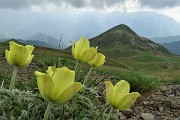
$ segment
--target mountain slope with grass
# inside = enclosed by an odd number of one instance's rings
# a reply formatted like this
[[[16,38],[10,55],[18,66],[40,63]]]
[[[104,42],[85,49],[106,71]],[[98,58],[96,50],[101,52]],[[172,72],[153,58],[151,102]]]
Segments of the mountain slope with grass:
[[[147,76],[152,77],[158,80],[159,79],[169,80],[176,79],[180,77],[180,62],[179,64],[180,57],[179,56],[175,56],[164,47],[160,45],[155,43],[148,39],[140,36],[135,33],[132,29],[127,26],[122,24],[114,27],[95,37],[91,39],[90,40],[92,46],[98,46],[99,51],[105,55],[107,60],[106,65],[102,71],[119,77],[119,78],[128,80],[129,79],[134,75],[139,74],[137,75],[143,76],[147,79]],[[139,78],[144,81],[143,79]]]
[[[90,40],[92,46],[97,46],[101,49],[110,49],[110,48],[122,50],[127,49],[131,51],[144,51],[156,53],[161,54],[170,54],[170,52],[168,50],[161,46],[153,42],[146,38],[139,36],[130,28],[126,25],[122,24],[117,26],[116,26],[97,36],[91,39]]]

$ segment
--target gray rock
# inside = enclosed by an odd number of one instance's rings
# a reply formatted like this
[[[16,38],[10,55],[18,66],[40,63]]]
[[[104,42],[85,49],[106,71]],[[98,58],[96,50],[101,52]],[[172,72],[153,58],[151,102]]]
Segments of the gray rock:
[[[143,118],[145,120],[155,120],[154,115],[153,115],[150,113],[141,113],[141,118]]]
[[[122,113],[124,115],[128,118],[131,118],[132,115],[133,117],[134,113],[131,109],[127,109],[129,110],[123,110]]]
[[[165,86],[161,86],[160,89],[163,93],[165,91],[169,89]]]
[[[177,86],[175,89],[175,91],[180,92],[180,86]]]
[[[162,120],[161,117],[162,116],[158,116],[156,114],[154,120]]]
[[[161,105],[159,108],[160,113],[161,112],[163,112],[163,107]]]
[[[126,116],[123,115],[122,112],[117,111],[117,113],[116,113],[120,118],[120,120],[126,120],[127,119]]]

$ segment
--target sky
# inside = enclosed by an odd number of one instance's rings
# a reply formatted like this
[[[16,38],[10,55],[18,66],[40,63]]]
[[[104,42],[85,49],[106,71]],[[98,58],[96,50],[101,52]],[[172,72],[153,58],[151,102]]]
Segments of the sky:
[[[38,12],[44,14],[56,14],[60,12],[60,11],[67,12],[71,12],[76,11],[76,15],[79,12],[83,12],[87,11],[94,12],[107,12],[118,11],[128,13],[130,12],[147,11],[155,12],[164,14],[171,17],[180,22],[180,0],[0,0],[0,10],[5,10],[9,9],[17,11],[21,11],[26,10],[33,13]]]
[[[124,24],[128,23],[127,24],[140,35],[146,37],[170,35],[180,35],[180,0],[0,0],[0,34],[5,34],[11,37],[23,39],[27,38],[32,35],[40,32],[51,35],[59,39],[63,32],[63,38],[68,41],[74,39],[78,39],[80,36],[85,35],[89,38],[91,38],[119,24],[125,20]],[[131,22],[128,22],[131,16],[126,16],[126,19],[123,20],[123,15],[136,12],[146,11],[157,13],[160,19],[162,14],[170,17],[174,20],[178,22],[176,23],[168,18],[163,22],[158,20],[158,22],[154,22],[154,27],[150,27],[153,25],[148,25],[139,27],[139,24],[141,24],[141,18],[148,23],[152,23],[150,18],[145,19],[140,15],[139,19],[132,19]],[[157,24],[159,25],[156,32],[155,31]],[[150,28],[152,28],[150,33]],[[131,23],[133,20],[133,24]],[[139,21],[140,23],[136,22]]]

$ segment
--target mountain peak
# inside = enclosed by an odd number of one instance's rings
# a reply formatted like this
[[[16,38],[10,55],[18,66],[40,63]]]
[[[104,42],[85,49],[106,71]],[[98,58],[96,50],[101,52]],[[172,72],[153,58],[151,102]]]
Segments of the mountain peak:
[[[146,38],[138,36],[131,28],[126,25],[122,24],[120,25],[118,25],[97,36],[91,39],[90,41],[92,46],[97,46],[101,49],[110,49],[114,48],[119,49],[126,49],[131,50],[146,51],[156,53],[165,53],[169,54],[169,51],[163,47],[153,42]]]
[[[113,31],[111,30],[116,31],[126,32],[133,35],[137,35],[130,27],[124,24],[119,24],[121,25],[118,25],[114,27],[111,29],[109,30]]]

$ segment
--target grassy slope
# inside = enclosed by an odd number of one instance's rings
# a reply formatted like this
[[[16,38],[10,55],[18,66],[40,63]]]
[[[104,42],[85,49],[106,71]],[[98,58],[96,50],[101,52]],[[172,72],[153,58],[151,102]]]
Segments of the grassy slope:
[[[105,68],[109,70],[118,71],[137,72],[139,72],[145,75],[157,77],[164,80],[171,80],[175,78],[180,78],[180,57],[178,56],[161,54],[157,54],[143,51],[136,51],[125,49],[121,50],[117,49],[108,49],[104,50],[101,50],[101,52],[105,54],[107,58],[107,62]],[[121,72],[118,73],[121,74]]]
[[[171,80],[175,79],[180,78],[180,56],[168,55],[162,54],[158,54],[142,51],[130,50],[126,47],[123,48],[125,49],[110,48],[112,49],[102,49],[98,51],[103,52],[106,56],[107,61],[103,67],[97,68],[97,70],[103,72],[111,74],[117,76],[120,74],[126,74],[137,73],[137,72],[145,76],[149,76],[156,77],[162,80]],[[62,58],[68,58],[69,60],[74,62],[73,58],[70,52],[62,50],[51,49],[42,47],[36,47],[34,51],[35,56],[34,61],[37,62],[41,60],[41,55],[46,55],[46,61],[50,62],[49,66],[53,64],[53,62],[58,62],[55,60],[52,58],[56,59],[58,55]],[[3,53],[6,48],[8,48],[8,44],[6,43],[0,43],[0,53]]]

